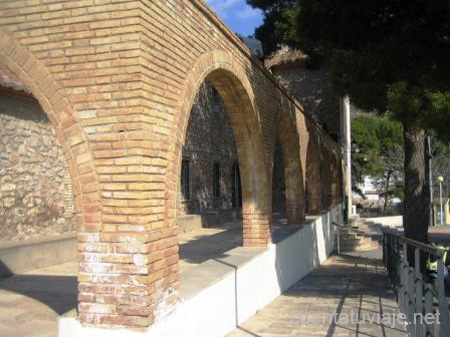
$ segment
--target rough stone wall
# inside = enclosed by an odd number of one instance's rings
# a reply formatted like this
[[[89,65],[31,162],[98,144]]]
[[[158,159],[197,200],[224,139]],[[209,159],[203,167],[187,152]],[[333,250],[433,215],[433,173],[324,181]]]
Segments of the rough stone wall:
[[[39,102],[54,127],[72,176],[79,244],[78,316],[83,325],[147,327],[171,311],[176,303],[179,283],[178,244],[176,221],[182,148],[192,105],[201,83],[207,78],[220,93],[226,107],[235,136],[241,174],[243,205],[243,243],[248,246],[266,246],[270,240],[271,204],[270,177],[277,125],[281,114],[289,117],[295,126],[303,176],[309,135],[316,134],[322,141],[324,151],[332,151],[336,146],[316,124],[306,125],[307,117],[301,108],[251,54],[248,49],[217,17],[202,0],[80,0],[72,1],[54,0],[0,1],[0,61],[21,79]]]
[[[182,151],[184,159],[190,160],[190,199],[185,201],[180,194],[179,215],[199,213],[206,211],[222,211],[232,207],[232,168],[237,156],[233,132],[223,103],[218,93],[209,83],[205,82],[200,89],[194,105],[191,112],[184,146]],[[216,163],[220,165],[220,197],[214,197],[213,165]]]
[[[331,75],[329,71],[325,69],[309,69],[304,65],[288,64],[281,66],[275,66],[271,69],[273,74],[288,91],[292,95],[302,104],[304,109],[310,113],[319,124],[338,142],[340,135],[340,127],[339,98],[332,88]]]
[[[74,208],[69,172],[59,144],[56,139],[53,129],[45,114],[35,100],[0,91],[0,241],[19,240],[71,232],[75,231]]]

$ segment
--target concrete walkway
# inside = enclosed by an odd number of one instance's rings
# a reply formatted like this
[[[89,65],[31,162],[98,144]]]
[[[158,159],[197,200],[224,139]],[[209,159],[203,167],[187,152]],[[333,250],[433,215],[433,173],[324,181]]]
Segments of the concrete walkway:
[[[77,279],[78,265],[76,261],[61,264],[35,270],[19,275],[0,279],[0,336],[21,337],[29,336],[38,337],[57,337],[57,318],[61,315],[76,308],[77,302]],[[180,245],[180,272],[183,272],[209,259],[223,257],[226,252],[242,245],[242,228],[240,222],[231,222],[219,228],[204,228],[179,235]]]
[[[16,275],[11,277],[0,279],[0,336],[21,337],[29,336],[36,337],[52,337],[57,336],[57,317],[75,308],[77,304],[77,262],[70,262],[62,264],[35,270],[20,275]]]
[[[396,304],[386,278],[385,270],[381,265],[379,251],[364,253],[364,256],[350,255],[331,256],[325,264],[305,277],[271,304],[266,307],[229,336],[396,336],[404,336],[401,326],[390,327],[385,324],[346,324],[338,320],[336,324],[298,324],[302,314],[320,314],[337,312],[342,314],[383,313],[397,313]],[[0,280],[0,336],[9,336],[20,337],[24,336],[49,337],[57,336],[57,317],[76,307],[77,299],[77,263],[73,261]],[[242,244],[242,230],[235,224],[230,224],[225,228],[211,228],[180,235],[180,270],[185,271],[211,258],[223,256],[229,250]]]
[[[323,265],[306,276],[273,302],[261,310],[227,337],[272,336],[392,336],[406,336],[403,325],[394,318],[399,314],[393,292],[388,282],[386,272],[381,262],[381,252],[379,248],[375,251],[336,255],[331,256]],[[367,321],[374,319],[372,325]]]

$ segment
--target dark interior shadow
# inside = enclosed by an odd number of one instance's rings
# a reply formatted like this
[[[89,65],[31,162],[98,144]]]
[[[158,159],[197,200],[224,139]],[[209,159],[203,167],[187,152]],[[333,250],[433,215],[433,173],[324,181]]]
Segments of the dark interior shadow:
[[[11,277],[0,279],[0,289],[24,295],[25,296],[36,300],[44,304],[53,310],[58,314],[61,315],[77,307],[77,276],[61,276],[39,275],[13,275]]]

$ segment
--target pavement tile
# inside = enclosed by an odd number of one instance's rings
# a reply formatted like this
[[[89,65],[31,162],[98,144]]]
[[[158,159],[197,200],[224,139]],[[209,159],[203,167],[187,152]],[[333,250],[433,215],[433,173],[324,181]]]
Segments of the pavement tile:
[[[327,259],[324,264],[299,281],[277,299],[268,305],[234,331],[227,337],[256,336],[329,336],[344,337],[354,336],[389,337],[406,336],[405,327],[396,325],[392,327],[375,321],[383,314],[397,315],[398,311],[393,292],[389,284],[386,272],[380,261],[380,252],[367,252],[367,257],[348,254],[334,255]],[[367,319],[375,319],[369,323]]]

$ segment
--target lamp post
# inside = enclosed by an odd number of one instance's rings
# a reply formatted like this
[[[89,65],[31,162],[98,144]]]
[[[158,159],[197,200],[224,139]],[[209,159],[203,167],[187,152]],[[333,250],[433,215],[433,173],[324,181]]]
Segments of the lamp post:
[[[445,179],[441,176],[439,176],[438,179],[439,183],[440,195],[440,224],[442,225],[444,224],[443,217],[443,210],[442,193],[442,183],[444,180]]]
[[[353,209],[352,200],[352,174],[351,170],[352,162],[351,153],[352,149],[351,136],[351,109],[349,97],[347,96],[341,98],[340,111],[341,116],[342,136],[342,142],[341,144],[343,148],[345,157],[344,156],[345,166],[345,194],[347,195],[346,206],[346,221],[353,214],[352,207]]]

